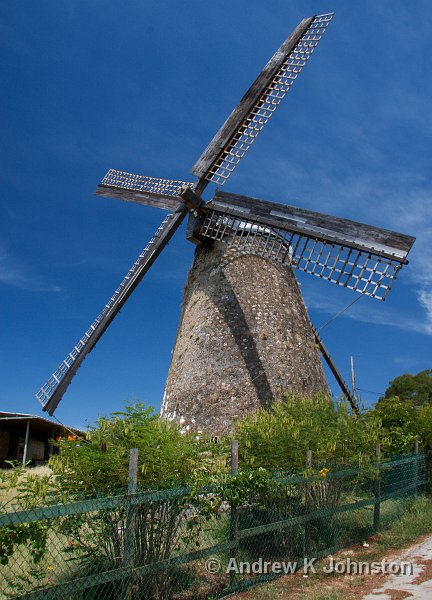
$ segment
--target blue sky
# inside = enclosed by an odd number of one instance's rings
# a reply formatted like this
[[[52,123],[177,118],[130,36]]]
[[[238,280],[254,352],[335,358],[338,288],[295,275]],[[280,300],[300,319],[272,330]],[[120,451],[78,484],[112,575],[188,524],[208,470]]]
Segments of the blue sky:
[[[163,218],[161,211],[92,195],[95,187],[109,168],[168,178],[190,179],[190,167],[270,56],[303,17],[333,11],[337,14],[304,72],[224,189],[345,217],[417,236],[408,267],[404,268],[386,302],[363,298],[322,331],[322,336],[344,376],[349,379],[349,355],[355,356],[358,387],[380,393],[397,374],[431,368],[432,304],[431,246],[432,242],[432,136],[431,95],[432,8],[429,2],[376,1],[350,3],[343,0],[274,2],[222,0],[217,3],[158,1],[5,0],[0,4],[1,93],[0,347],[0,410],[42,413],[33,395],[62,360],[101,309]],[[55,414],[68,425],[80,426],[123,406],[126,399],[139,399],[159,408],[177,326],[185,279],[195,249],[179,232],[80,369]],[[355,298],[355,293],[307,276],[298,276],[312,320],[318,328]],[[365,403],[376,401],[376,394],[362,392]],[[331,390],[340,393],[330,376]]]

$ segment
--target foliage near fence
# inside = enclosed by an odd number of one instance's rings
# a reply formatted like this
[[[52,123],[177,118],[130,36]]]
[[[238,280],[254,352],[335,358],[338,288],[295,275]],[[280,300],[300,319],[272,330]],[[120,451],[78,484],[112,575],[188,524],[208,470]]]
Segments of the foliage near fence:
[[[349,468],[334,470],[331,464],[310,466],[303,474],[278,473],[271,475],[262,468],[223,476],[210,487],[203,489],[181,487],[149,492],[134,487],[101,497],[86,498],[63,504],[53,497],[47,506],[0,514],[0,598],[51,599],[113,599],[184,600],[217,598],[270,578],[274,574],[236,573],[226,571],[231,558],[241,561],[294,561],[323,556],[354,543],[363,541],[378,528],[384,528],[400,516],[415,496],[422,491],[425,481],[425,455],[419,453],[400,457],[363,468]]]

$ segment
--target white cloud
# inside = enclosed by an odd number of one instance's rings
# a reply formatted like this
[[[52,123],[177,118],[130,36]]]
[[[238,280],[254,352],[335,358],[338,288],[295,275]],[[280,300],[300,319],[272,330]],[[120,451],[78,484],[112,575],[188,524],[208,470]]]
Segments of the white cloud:
[[[375,301],[363,296],[357,296],[350,301],[357,299],[356,303],[347,310],[342,313],[341,316],[357,321],[379,325],[395,327],[399,329],[412,332],[432,334],[432,326],[429,330],[425,325],[424,322],[411,317],[396,310],[390,310],[387,304]],[[316,310],[332,317],[342,311],[348,306],[348,302],[331,296],[331,294],[322,294],[321,291],[313,291],[309,287],[303,289],[307,308]],[[324,318],[323,321],[316,323],[318,329],[328,321]],[[432,313],[432,296],[431,299],[430,297]]]
[[[0,248],[0,283],[13,286],[22,289],[34,292],[58,292],[62,289],[57,285],[47,283],[43,278],[32,274],[29,274],[27,269],[22,265],[13,257],[3,249]]]
[[[432,335],[432,288],[427,290],[419,290],[418,295],[419,301],[421,305],[422,305],[426,312],[426,317],[425,330],[427,333]]]

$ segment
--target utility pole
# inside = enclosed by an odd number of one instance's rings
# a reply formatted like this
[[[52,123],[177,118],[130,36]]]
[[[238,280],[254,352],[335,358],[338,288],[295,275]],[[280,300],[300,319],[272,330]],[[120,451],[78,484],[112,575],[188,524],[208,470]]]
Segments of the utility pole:
[[[351,372],[351,373],[352,394],[357,404],[357,394],[356,385],[355,374],[354,359],[352,355],[350,356]]]

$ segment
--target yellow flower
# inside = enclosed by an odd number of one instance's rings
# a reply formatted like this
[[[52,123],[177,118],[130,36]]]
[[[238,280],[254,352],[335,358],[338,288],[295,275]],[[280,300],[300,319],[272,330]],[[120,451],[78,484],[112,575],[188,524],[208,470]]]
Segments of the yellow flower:
[[[319,475],[322,477],[326,477],[328,473],[331,470],[327,468],[323,468],[319,471]]]
[[[47,568],[48,572],[49,571],[53,570],[53,566],[52,565],[48,565]]]

